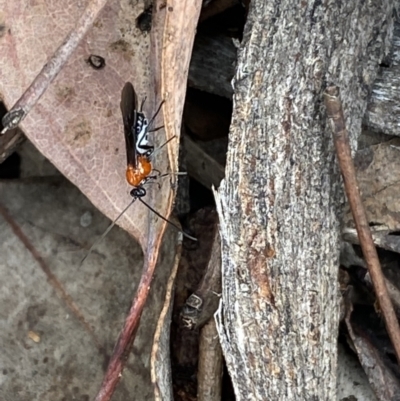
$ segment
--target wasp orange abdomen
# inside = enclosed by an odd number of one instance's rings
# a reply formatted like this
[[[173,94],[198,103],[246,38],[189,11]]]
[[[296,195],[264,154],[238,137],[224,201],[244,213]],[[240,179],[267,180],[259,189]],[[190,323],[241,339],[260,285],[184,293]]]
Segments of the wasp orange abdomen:
[[[136,166],[128,164],[126,172],[126,178],[129,184],[136,187],[142,184],[145,179],[149,176],[152,170],[152,165],[148,158],[144,156],[138,156]]]

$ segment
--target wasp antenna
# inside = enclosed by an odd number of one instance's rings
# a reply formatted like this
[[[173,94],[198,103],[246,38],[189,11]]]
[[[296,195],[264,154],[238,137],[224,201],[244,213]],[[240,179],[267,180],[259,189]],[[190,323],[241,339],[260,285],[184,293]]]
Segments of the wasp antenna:
[[[151,123],[152,124],[159,113],[163,104],[165,103],[164,99],[160,104],[156,112],[153,116],[149,122],[148,127],[151,127]]]
[[[197,240],[196,238],[191,236],[180,229],[181,228],[174,223],[163,216],[153,208],[146,202],[141,198],[136,198],[141,202],[147,207],[155,214],[162,219],[174,227],[180,232],[181,232],[183,236],[187,238],[197,242]]]
[[[119,219],[128,209],[135,201],[136,199],[135,197],[125,208],[117,217],[108,227],[104,232],[93,244],[90,248],[86,255],[83,258],[80,263],[81,267],[85,260],[89,257],[93,250],[105,237],[111,230]]]
[[[138,111],[142,112],[145,102],[147,98],[146,95],[142,101],[140,108],[140,110]]]

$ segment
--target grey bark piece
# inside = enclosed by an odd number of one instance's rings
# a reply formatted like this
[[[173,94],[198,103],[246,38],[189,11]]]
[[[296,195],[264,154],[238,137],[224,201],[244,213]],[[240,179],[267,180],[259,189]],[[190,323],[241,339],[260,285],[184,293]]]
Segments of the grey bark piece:
[[[374,86],[367,112],[365,116],[364,122],[367,127],[373,131],[382,132],[388,135],[393,135],[400,136],[400,65],[389,69],[382,69],[381,73]]]
[[[226,97],[230,99],[233,92],[231,82],[235,70],[237,57],[237,51],[231,38],[221,35],[211,35],[199,34],[195,39],[192,57],[189,70],[188,86],[218,95]]]
[[[338,287],[337,282],[341,216],[343,205],[343,195],[330,132],[322,102],[322,94],[328,83],[340,87],[347,127],[354,145],[361,130],[361,121],[365,110],[368,91],[374,81],[380,61],[387,50],[391,32],[393,4],[389,2],[372,2],[353,1],[345,3],[312,1],[306,4],[289,1],[265,2],[255,0],[251,4],[235,80],[234,106],[225,178],[216,197],[221,227],[223,291],[222,303],[216,318],[222,347],[238,400],[336,400],[336,374],[338,315]]]
[[[211,188],[212,185],[219,186],[220,183],[224,176],[224,169],[215,159],[202,149],[200,145],[187,136],[184,138],[184,146],[187,153],[187,165],[188,173],[195,179],[207,188]]]
[[[198,383],[198,388],[197,397],[198,401],[220,401],[221,398],[223,367],[223,358],[221,348],[219,343],[215,321],[211,318],[202,329],[201,332],[199,347]]]
[[[396,23],[394,33],[392,55],[392,65],[388,67],[382,67],[372,89],[371,97],[369,101],[367,110],[364,119],[364,124],[371,130],[384,133],[390,135],[400,136],[400,47],[400,24]]]
[[[337,390],[338,400],[351,400],[374,401],[378,401],[372,390],[367,377],[360,364],[356,358],[350,356],[345,350],[343,346],[339,343],[338,348],[338,381]]]

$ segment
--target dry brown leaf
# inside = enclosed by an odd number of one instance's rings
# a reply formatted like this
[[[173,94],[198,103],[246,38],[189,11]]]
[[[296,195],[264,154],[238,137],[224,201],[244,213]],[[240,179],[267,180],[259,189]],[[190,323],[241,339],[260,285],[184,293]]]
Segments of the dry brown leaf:
[[[54,82],[21,125],[26,134],[35,145],[60,171],[86,194],[96,207],[113,220],[131,200],[129,193],[131,189],[125,180],[126,161],[121,114],[119,107],[121,90],[126,81],[132,81],[140,98],[147,96],[145,110],[149,116],[163,97],[166,101],[166,123],[169,131],[178,136],[186,84],[186,76],[197,19],[178,14],[190,12],[180,4],[157,5],[161,15],[167,13],[167,20],[180,23],[187,21],[183,29],[174,27],[167,31],[168,45],[158,47],[170,55],[163,59],[168,65],[168,72],[162,80],[163,90],[156,101],[154,82],[152,77],[150,61],[150,35],[139,30],[136,25],[136,18],[144,11],[144,4],[140,2],[111,0],[102,11],[93,27]],[[0,65],[0,91],[5,104],[9,109],[28,86],[74,25],[86,4],[82,2],[53,2],[47,1],[29,5],[25,1],[9,2],[1,0],[0,22],[4,27],[0,43],[1,58]],[[143,248],[147,249],[147,236],[149,224],[148,210],[137,201],[118,223],[137,238]],[[159,152],[153,166],[163,172],[176,171],[178,140],[170,142],[171,167],[167,157],[168,151]],[[169,180],[164,178],[161,191],[148,191],[157,193],[156,199],[152,203],[159,212],[166,215],[172,204],[172,198]],[[104,57],[107,66],[100,70],[93,69],[86,61],[92,53]],[[155,134],[155,144],[165,143],[165,133],[160,131]],[[158,35],[164,35],[164,25],[160,24],[156,31]],[[174,78],[172,88],[169,82],[171,72]],[[191,4],[192,9],[198,14],[197,9]],[[162,56],[156,54],[155,62]],[[180,40],[183,33],[185,40]]]

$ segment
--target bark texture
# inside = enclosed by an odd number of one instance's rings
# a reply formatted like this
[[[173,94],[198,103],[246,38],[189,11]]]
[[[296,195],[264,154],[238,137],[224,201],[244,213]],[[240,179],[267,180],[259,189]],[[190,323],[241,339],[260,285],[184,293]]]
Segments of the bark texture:
[[[381,132],[390,135],[400,136],[400,45],[400,24],[396,22],[393,36],[392,53],[389,62],[391,66],[382,66],[373,87],[367,110],[363,121],[366,127],[374,131]]]
[[[217,315],[218,329],[223,350],[238,400],[336,400],[336,344],[338,324],[338,269],[340,222],[344,198],[335,158],[333,144],[322,101],[322,94],[327,85],[335,84],[340,88],[347,126],[354,145],[360,131],[368,93],[377,73],[379,63],[387,51],[392,29],[392,3],[388,1],[371,2],[359,1],[342,2],[332,1],[295,2],[288,0],[266,2],[254,0],[251,4],[235,80],[234,108],[225,180],[221,185],[217,198],[221,226],[223,290],[222,303]]]

